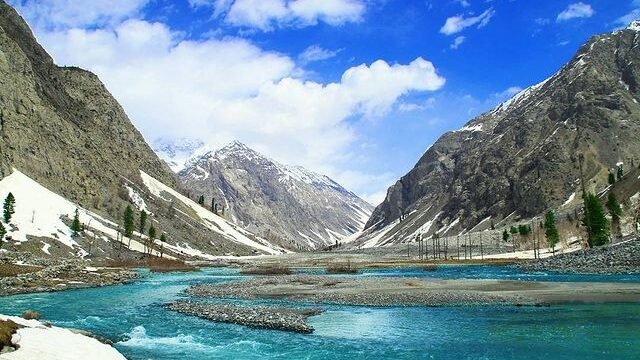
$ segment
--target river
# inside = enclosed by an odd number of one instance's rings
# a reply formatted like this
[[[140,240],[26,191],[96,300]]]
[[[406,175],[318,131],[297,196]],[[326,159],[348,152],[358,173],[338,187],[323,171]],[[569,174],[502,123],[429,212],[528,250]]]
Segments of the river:
[[[154,359],[412,359],[636,359],[640,358],[640,304],[611,304],[569,305],[546,307],[480,306],[430,308],[412,307],[380,307],[323,306],[327,312],[309,319],[316,331],[310,335],[248,328],[236,325],[216,323],[166,310],[160,305],[185,296],[182,290],[194,283],[227,281],[241,278],[235,268],[208,268],[199,272],[185,273],[153,274],[142,270],[142,279],[126,285],[39,294],[20,295],[0,298],[0,313],[14,315],[26,309],[39,310],[44,318],[59,326],[81,328],[113,340],[117,349],[131,360]],[[420,276],[454,278],[488,278],[555,281],[609,281],[640,282],[639,275],[591,275],[525,274],[506,267],[478,266],[443,266],[433,273],[415,269],[372,270],[356,276]]]

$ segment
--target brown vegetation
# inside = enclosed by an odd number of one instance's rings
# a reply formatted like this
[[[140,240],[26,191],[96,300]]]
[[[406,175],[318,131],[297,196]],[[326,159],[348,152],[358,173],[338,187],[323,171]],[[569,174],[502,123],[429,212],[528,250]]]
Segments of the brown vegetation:
[[[0,277],[7,277],[16,276],[22,274],[31,273],[36,272],[42,269],[42,267],[35,266],[19,265],[7,263],[2,263],[0,266]]]
[[[141,268],[139,267],[147,268],[153,272],[185,272],[198,270],[198,268],[183,261],[176,259],[160,258],[155,256],[153,257],[149,257],[137,260],[111,260],[103,261],[100,265],[108,267],[131,268]]]
[[[329,264],[326,268],[326,273],[329,274],[353,274],[358,272],[358,268],[351,266],[351,264],[350,263],[344,264],[339,264],[333,263],[335,264]]]
[[[240,270],[240,274],[245,275],[289,275],[292,273],[289,267],[276,265],[270,265],[268,266],[263,266],[247,268],[243,268]]]
[[[12,347],[14,346],[11,340],[13,335],[21,326],[17,324],[11,320],[0,320],[0,350],[5,347]]]

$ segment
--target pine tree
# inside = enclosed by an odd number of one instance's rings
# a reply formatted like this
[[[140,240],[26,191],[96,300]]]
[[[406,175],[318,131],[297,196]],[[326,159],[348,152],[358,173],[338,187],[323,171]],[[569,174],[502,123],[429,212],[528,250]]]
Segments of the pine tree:
[[[3,214],[4,222],[8,224],[10,221],[12,216],[15,212],[15,199],[14,195],[10,192],[5,199],[3,209]]]
[[[145,231],[146,221],[148,217],[148,215],[146,211],[144,210],[142,210],[140,214],[139,225],[139,230],[140,234],[144,234]]]
[[[216,213],[215,209],[216,207],[215,199],[216,198],[212,197],[211,204],[211,212]]]
[[[614,173],[610,172],[609,171],[608,180],[609,185],[611,185],[615,184],[616,181]]]
[[[78,235],[78,234],[81,230],[81,224],[79,218],[79,210],[77,209],[76,208],[73,220],[70,228],[71,228],[74,237]]]
[[[610,233],[609,224],[607,220],[601,203],[598,197],[592,193],[587,193],[585,197],[585,216],[582,223],[587,227],[588,237],[588,242],[590,247],[605,245],[609,240]]]
[[[198,199],[198,204],[202,206],[204,206],[205,200],[204,196],[202,194]]]
[[[510,231],[511,234],[517,234],[519,232],[517,227],[515,226],[511,226]]]
[[[135,226],[134,215],[133,211],[130,205],[128,205],[125,210],[124,215],[124,235],[130,239],[133,235],[134,230]]]
[[[0,223],[0,248],[1,248],[4,241],[4,237],[6,234],[6,230],[1,221]]]
[[[620,231],[620,219],[622,215],[622,210],[620,204],[618,203],[616,195],[611,191],[608,196],[608,200],[606,206],[612,218],[612,231],[619,235]]]
[[[160,240],[163,244],[164,243],[167,241],[167,238],[165,234],[163,233],[162,235],[161,233]]]
[[[151,225],[148,232],[149,237],[151,242],[153,242],[155,240],[156,234],[156,229]]]
[[[623,178],[624,172],[623,167],[624,166],[620,165],[617,170],[617,180],[619,181]]]
[[[547,211],[545,218],[544,225],[547,242],[552,249],[553,254],[555,254],[555,247],[558,243],[560,239],[558,231],[556,225],[555,215],[553,211]]]
[[[503,241],[506,242],[508,241],[510,236],[509,232],[505,229],[503,232],[502,237]]]

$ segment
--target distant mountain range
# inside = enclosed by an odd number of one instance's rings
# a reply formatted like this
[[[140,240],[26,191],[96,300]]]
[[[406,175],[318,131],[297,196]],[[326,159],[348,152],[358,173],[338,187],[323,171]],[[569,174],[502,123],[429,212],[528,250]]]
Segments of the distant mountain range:
[[[206,206],[211,206],[213,200],[230,220],[276,244],[293,249],[313,249],[333,244],[361,230],[371,214],[373,207],[326,176],[320,175],[300,167],[280,164],[236,141],[218,150],[196,149],[196,154],[183,165],[174,167],[183,169],[178,172],[179,181],[194,199],[204,195]],[[155,148],[160,156],[172,154],[168,150],[188,147],[179,144],[169,146],[165,144]],[[165,162],[174,163],[175,158],[165,156]]]
[[[546,80],[523,91],[491,111],[472,120],[460,130],[446,133],[429,148],[412,170],[389,188],[385,199],[375,210],[366,225],[367,229],[354,244],[373,246],[404,241],[414,237],[416,233],[450,235],[490,228],[491,224],[506,223],[532,217],[547,210],[580,201],[581,176],[579,169],[579,157],[584,156],[584,180],[586,189],[597,192],[606,188],[608,172],[620,166],[628,167],[640,165],[640,104],[640,22],[635,22],[625,29],[593,37],[581,47],[575,57],[559,71]]]

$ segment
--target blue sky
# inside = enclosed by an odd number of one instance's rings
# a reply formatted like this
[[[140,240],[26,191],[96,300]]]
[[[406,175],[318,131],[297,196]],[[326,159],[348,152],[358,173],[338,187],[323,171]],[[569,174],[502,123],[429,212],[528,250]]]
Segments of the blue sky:
[[[444,132],[462,127],[467,121],[512,96],[519,90],[543,80],[559,69],[590,36],[618,28],[640,16],[640,0],[538,0],[453,0],[409,1],[377,0],[99,0],[9,0],[29,22],[40,41],[60,65],[78,65],[97,73],[150,142],[159,137],[170,139],[199,138],[215,149],[236,138],[281,162],[300,165],[328,175],[371,202],[381,201],[387,188],[414,165],[426,148]]]

